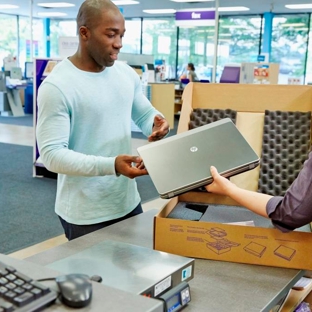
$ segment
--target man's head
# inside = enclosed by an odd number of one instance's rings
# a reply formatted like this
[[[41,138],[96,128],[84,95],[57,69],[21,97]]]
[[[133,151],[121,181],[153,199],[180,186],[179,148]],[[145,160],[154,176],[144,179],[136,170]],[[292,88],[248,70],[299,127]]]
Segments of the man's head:
[[[77,23],[80,45],[80,51],[84,60],[88,62],[93,63],[96,68],[100,70],[113,65],[122,46],[122,37],[124,36],[125,28],[125,24],[124,19],[118,8],[109,0],[85,0],[79,10],[77,17]]]

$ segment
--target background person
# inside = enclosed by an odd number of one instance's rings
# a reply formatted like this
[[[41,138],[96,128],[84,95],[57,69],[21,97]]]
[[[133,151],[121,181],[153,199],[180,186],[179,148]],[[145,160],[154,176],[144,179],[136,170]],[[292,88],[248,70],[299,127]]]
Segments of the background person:
[[[125,21],[117,6],[108,0],[85,0],[80,8],[77,17],[77,25],[79,37],[79,45],[76,53],[58,64],[40,86],[38,93],[38,121],[36,132],[41,159],[48,170],[58,173],[55,212],[59,217],[67,238],[70,240],[142,212],[141,201],[134,178],[148,173],[139,157],[131,155],[131,118],[147,137],[149,141],[155,141],[164,137],[169,131],[168,123],[143,95],[141,83],[139,77],[132,68],[122,62],[115,62],[122,47],[122,39],[125,33]]]
[[[193,63],[188,63],[185,69],[181,75],[179,79],[181,81],[183,79],[188,79],[189,81],[190,82],[199,81],[199,80],[195,71],[195,68]]]
[[[187,68],[187,80],[188,78],[190,82],[194,82],[199,81],[199,80],[195,71],[195,68],[193,63],[188,63]]]
[[[214,182],[206,187],[207,192],[228,196],[234,200],[239,204],[260,215],[271,219],[273,224],[279,229],[284,232],[290,231],[307,224],[312,221],[312,152],[310,152],[308,160],[306,160],[302,169],[292,184],[286,192],[284,196],[273,196],[242,189],[220,175],[215,167],[211,166],[211,171]]]

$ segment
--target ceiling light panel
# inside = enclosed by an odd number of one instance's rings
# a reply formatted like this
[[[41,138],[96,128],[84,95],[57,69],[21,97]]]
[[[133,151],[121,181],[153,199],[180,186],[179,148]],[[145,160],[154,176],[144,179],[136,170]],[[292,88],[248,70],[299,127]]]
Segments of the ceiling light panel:
[[[75,4],[63,2],[55,2],[51,3],[47,2],[48,3],[39,3],[36,5],[43,7],[53,8],[57,8],[74,7],[75,5]]]
[[[37,15],[41,17],[60,17],[67,16],[67,14],[62,12],[38,12]]]
[[[0,9],[15,9],[20,7],[16,5],[6,4],[0,4]]]
[[[149,10],[143,10],[143,12],[150,14],[171,14],[176,13],[176,10],[172,9],[153,9]]]
[[[291,4],[285,5],[286,8],[291,9],[312,9],[312,5],[311,3],[309,4]]]
[[[188,3],[191,2],[211,2],[216,0],[169,0],[175,2],[181,2],[179,3],[184,2]]]
[[[236,6],[234,7],[220,7],[219,6],[218,11],[223,12],[228,12],[243,11],[247,11],[251,10],[247,7],[241,6]]]
[[[111,2],[115,3],[114,4],[118,6],[123,5],[132,5],[141,3],[139,1],[127,0],[116,0]]]
[[[249,11],[250,9],[250,8],[242,6],[237,6],[233,7],[220,7],[219,6],[218,11],[225,12],[245,11]],[[193,10],[200,11],[215,11],[215,8],[213,7],[209,7],[211,8],[196,8]],[[187,8],[187,9],[182,9],[178,11],[189,11],[193,9]]]

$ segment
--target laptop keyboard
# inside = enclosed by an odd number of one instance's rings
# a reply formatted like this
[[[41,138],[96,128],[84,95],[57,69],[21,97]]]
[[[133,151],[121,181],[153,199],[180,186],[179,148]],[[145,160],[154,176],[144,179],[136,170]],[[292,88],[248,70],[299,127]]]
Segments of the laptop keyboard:
[[[58,294],[39,282],[34,280],[22,272],[11,266],[9,266],[2,262],[0,262],[0,312],[28,312],[39,311],[50,304],[54,302]]]

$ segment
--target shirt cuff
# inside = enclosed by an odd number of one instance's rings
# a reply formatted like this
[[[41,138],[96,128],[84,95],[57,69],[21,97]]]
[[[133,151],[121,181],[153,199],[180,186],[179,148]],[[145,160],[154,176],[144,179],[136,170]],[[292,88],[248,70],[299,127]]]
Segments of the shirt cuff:
[[[118,176],[121,174],[117,174],[115,168],[115,163],[116,157],[104,157],[99,161],[98,165],[98,169],[99,171],[101,176],[108,175],[114,175]]]

